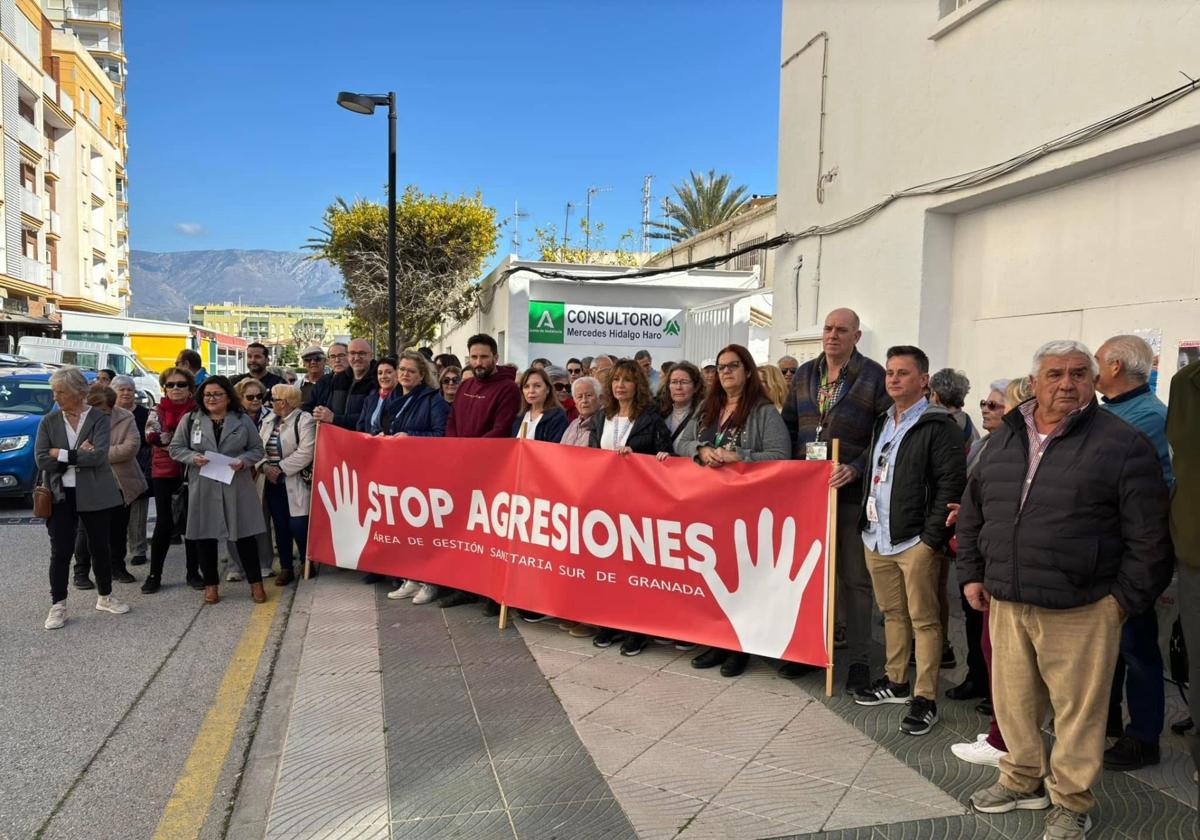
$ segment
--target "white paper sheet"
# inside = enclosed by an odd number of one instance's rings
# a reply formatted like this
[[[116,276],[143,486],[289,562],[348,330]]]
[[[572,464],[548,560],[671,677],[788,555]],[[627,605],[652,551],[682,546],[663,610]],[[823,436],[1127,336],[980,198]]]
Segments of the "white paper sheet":
[[[212,451],[206,451],[202,454],[209,462],[200,468],[200,475],[220,482],[227,485],[232,483],[235,473],[232,465],[237,459]]]

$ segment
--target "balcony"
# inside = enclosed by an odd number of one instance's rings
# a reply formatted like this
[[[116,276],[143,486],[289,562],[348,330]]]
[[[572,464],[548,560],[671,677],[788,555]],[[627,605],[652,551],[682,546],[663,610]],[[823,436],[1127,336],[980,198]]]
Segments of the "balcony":
[[[25,215],[36,219],[40,222],[43,218],[41,197],[27,188],[22,187],[21,194],[21,212]]]
[[[34,259],[22,255],[21,259],[23,263],[23,279],[27,282],[44,285],[44,267],[42,263]]]
[[[45,144],[45,139],[42,133],[31,123],[24,119],[17,119],[18,133],[18,137],[21,143],[28,147],[39,155],[44,154]]]
[[[120,14],[108,9],[88,6],[79,6],[73,3],[68,3],[65,13],[67,20],[93,22],[120,25]]]
[[[107,243],[103,231],[93,228],[90,233],[92,248],[97,251],[104,252],[107,250]]]
[[[46,212],[46,221],[48,226],[46,231],[48,235],[57,236],[61,237],[61,221],[59,213],[49,208]]]
[[[106,196],[106,191],[104,181],[101,177],[93,173],[90,177],[92,194],[102,199]]]
[[[54,79],[48,75],[42,76],[44,95],[52,101],[57,102],[57,94],[58,86]]]
[[[58,104],[62,111],[68,115],[74,118],[74,105],[73,98],[65,91],[60,88],[58,98]]]
[[[50,151],[47,156],[47,161],[46,174],[50,175],[58,179],[61,175],[61,160],[58,152]]]

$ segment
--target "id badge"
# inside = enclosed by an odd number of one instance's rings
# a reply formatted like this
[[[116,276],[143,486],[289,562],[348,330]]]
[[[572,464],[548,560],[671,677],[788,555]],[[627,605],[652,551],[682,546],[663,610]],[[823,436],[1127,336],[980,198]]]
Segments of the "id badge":
[[[866,504],[866,513],[868,521],[873,524],[878,524],[878,515],[875,498],[873,495],[868,497]]]
[[[199,423],[196,423],[195,427],[193,428],[191,442],[193,446],[202,444],[202,430]]]
[[[805,460],[813,461],[816,460],[828,460],[828,444],[820,441],[806,443],[805,448]]]
[[[878,469],[877,480],[879,482],[886,482],[888,479],[888,474],[890,467],[890,462],[886,462]]]

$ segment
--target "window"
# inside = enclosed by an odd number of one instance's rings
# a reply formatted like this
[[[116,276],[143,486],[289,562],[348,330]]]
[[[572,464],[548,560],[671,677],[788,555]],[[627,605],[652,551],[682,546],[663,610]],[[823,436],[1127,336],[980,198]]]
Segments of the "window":
[[[40,28],[27,18],[23,12],[18,12],[16,27],[16,46],[27,58],[40,67],[41,63],[41,35]]]
[[[108,367],[115,371],[118,375],[132,375],[133,369],[130,358],[126,356],[117,354],[109,354],[107,357],[108,363]]]
[[[749,271],[754,267],[761,264],[763,251],[759,250],[755,250],[737,257],[733,262],[732,269],[739,271]],[[751,237],[738,244],[737,249],[758,243],[764,242],[766,238],[765,234],[754,237]]]
[[[64,349],[62,353],[62,363],[68,365],[74,365],[84,369],[95,370],[98,366],[98,354],[93,352],[79,351],[68,349]]]
[[[98,126],[100,125],[100,99],[93,93],[89,93],[89,117],[92,123]]]

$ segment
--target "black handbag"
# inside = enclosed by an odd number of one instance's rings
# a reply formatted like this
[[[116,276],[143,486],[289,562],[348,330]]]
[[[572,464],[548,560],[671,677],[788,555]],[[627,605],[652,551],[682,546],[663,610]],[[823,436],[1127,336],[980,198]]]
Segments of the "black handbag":
[[[188,485],[185,480],[171,496],[171,514],[174,527],[174,535],[182,536],[186,526],[188,503]]]

